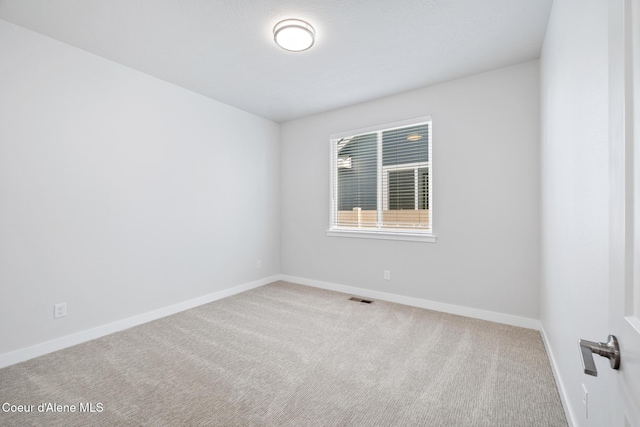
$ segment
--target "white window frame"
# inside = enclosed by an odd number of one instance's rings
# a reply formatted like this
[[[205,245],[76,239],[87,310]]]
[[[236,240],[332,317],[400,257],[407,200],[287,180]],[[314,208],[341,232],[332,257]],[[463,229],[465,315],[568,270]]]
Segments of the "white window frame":
[[[338,133],[330,135],[330,224],[326,234],[331,237],[347,237],[413,241],[435,243],[438,237],[434,234],[433,219],[433,176],[432,137],[433,131],[431,115]],[[414,126],[429,121],[428,146],[428,162],[411,163],[391,166],[382,166],[382,144],[378,143],[378,166],[377,181],[378,206],[382,206],[382,209],[378,209],[378,228],[364,227],[353,227],[337,226],[337,212],[338,196],[337,167],[338,157],[336,152],[337,148],[333,141],[343,138],[347,138],[368,133],[376,133],[380,136],[383,131],[399,128]],[[388,228],[382,228],[381,212],[388,208],[388,171],[417,169],[428,167],[428,189],[429,221],[430,229],[422,231]],[[414,195],[418,199],[418,190]]]

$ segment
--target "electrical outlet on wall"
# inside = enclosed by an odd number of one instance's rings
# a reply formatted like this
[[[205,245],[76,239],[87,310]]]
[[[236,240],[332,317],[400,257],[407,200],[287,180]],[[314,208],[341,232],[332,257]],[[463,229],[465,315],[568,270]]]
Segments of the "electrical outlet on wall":
[[[262,267],[262,261],[260,260],[259,259],[256,263],[256,267],[257,269],[261,269]]]
[[[390,280],[390,271],[388,270],[384,270],[384,279],[386,280]]]
[[[66,317],[67,313],[67,308],[66,303],[60,303],[54,305],[54,318]]]

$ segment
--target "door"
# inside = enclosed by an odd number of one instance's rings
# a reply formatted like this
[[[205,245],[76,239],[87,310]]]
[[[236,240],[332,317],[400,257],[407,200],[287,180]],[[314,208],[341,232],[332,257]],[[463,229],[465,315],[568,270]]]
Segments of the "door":
[[[621,360],[620,369],[613,372],[610,393],[612,401],[612,426],[640,426],[640,0],[609,0],[609,70],[610,180],[610,331],[619,339]]]

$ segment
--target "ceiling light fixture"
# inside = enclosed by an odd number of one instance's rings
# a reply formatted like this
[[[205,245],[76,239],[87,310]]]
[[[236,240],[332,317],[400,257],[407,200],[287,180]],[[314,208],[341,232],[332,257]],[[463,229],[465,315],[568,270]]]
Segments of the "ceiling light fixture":
[[[277,23],[273,30],[275,43],[282,48],[288,51],[297,52],[308,50],[314,43],[315,39],[315,30],[310,24],[304,21],[296,19],[287,19]]]
[[[410,141],[417,141],[421,139],[422,139],[422,135],[421,135],[417,133],[413,133],[409,135],[408,135],[406,139]]]

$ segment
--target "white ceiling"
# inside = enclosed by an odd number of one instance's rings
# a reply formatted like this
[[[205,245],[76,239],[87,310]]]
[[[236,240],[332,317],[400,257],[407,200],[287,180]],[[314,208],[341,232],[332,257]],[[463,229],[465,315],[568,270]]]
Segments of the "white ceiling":
[[[64,0],[0,0],[0,18],[249,112],[281,122],[393,94],[476,73],[539,58],[552,0]],[[309,21],[316,28],[316,43],[310,50],[299,53],[286,52],[274,45],[272,30],[275,23],[286,18],[297,18]]]

